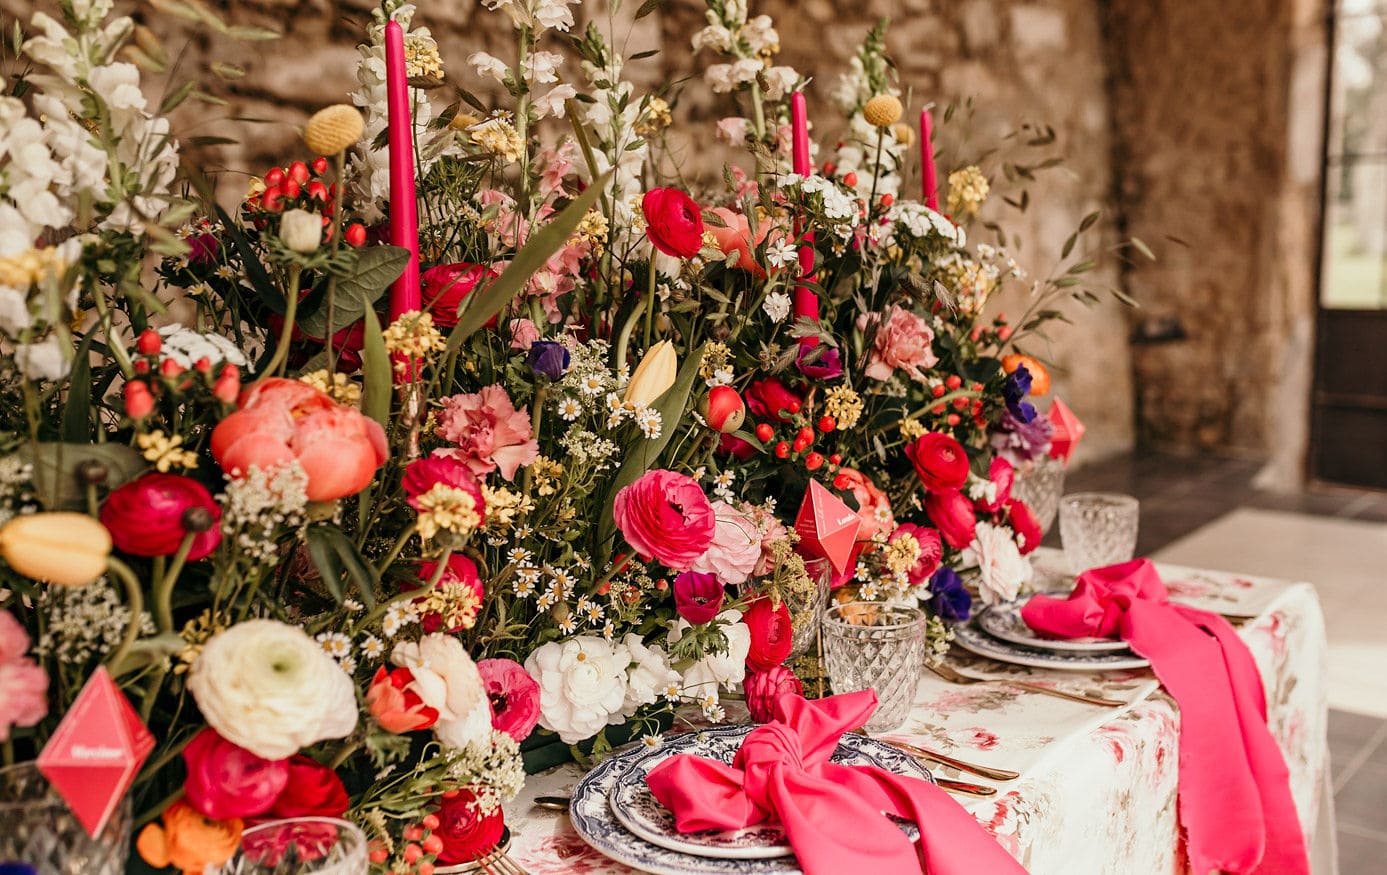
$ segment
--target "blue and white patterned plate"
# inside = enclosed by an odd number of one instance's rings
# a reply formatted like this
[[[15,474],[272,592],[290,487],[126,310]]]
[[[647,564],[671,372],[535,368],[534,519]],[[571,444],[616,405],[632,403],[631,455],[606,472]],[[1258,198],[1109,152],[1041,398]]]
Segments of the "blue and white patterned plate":
[[[694,855],[655,845],[632,834],[617,821],[609,803],[609,796],[617,781],[645,757],[658,754],[662,748],[649,749],[637,747],[606,759],[583,777],[571,795],[570,817],[578,835],[597,851],[616,861],[656,875],[803,875],[792,856],[754,860],[717,858]],[[920,775],[922,769],[913,758],[883,744],[872,742],[872,750],[881,752],[876,763],[901,774]],[[711,728],[697,734],[705,738],[738,737],[737,744],[754,726]]]
[[[1118,639],[1088,637],[1071,639],[1045,637],[1028,626],[1020,613],[1026,601],[1017,601],[985,607],[977,616],[977,624],[981,629],[997,639],[1037,650],[1060,651],[1089,653],[1130,651],[1126,643]],[[1068,593],[1051,593],[1050,595],[1062,598],[1067,597]]]
[[[689,754],[731,763],[749,731],[755,727],[742,726],[722,728],[672,737],[639,759],[617,780],[610,793],[609,802],[616,819],[635,835],[656,845],[694,855],[730,859],[771,859],[794,853],[783,830],[778,824],[762,824],[738,830],[679,833],[672,813],[657,800],[648,788],[646,777],[658,764],[677,754]],[[929,770],[900,751],[861,735],[845,734],[831,758],[833,762],[846,765],[876,765],[893,772],[932,781]],[[901,822],[901,828],[913,842],[919,837],[915,823]]]
[[[1123,670],[1145,668],[1151,663],[1129,650],[1102,652],[1073,652],[1035,649],[995,638],[970,623],[954,625],[954,642],[964,649],[981,656],[1001,662],[1031,667],[1078,671]]]

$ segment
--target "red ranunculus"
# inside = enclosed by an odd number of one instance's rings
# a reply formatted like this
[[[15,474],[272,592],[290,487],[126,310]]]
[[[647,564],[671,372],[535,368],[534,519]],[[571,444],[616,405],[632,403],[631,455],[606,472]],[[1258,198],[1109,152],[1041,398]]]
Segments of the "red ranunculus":
[[[694,625],[699,625],[711,621],[720,610],[725,596],[723,585],[714,574],[689,571],[679,574],[676,578],[673,587],[676,610],[683,619]]]
[[[269,811],[288,783],[290,776],[289,760],[267,760],[222,738],[216,731],[208,727],[200,731],[184,748],[183,755],[187,769],[187,777],[184,784],[185,798],[189,805],[206,817],[216,820],[251,817]]]
[[[289,781],[269,810],[269,814],[276,818],[317,817],[340,817],[349,809],[350,801],[345,786],[334,770],[302,754],[297,754],[288,759]]]
[[[459,308],[467,296],[474,292],[480,285],[496,277],[496,272],[483,265],[461,262],[439,265],[424,271],[420,278],[422,285],[422,301],[424,309],[431,314],[435,325],[443,329],[449,329],[457,325]],[[493,327],[497,321],[494,317],[491,323]]]
[[[382,666],[376,673],[366,693],[367,708],[381,727],[392,733],[398,734],[425,729],[434,725],[440,716],[438,710],[428,706],[413,688],[414,678],[412,672],[406,668],[388,669]]]
[[[789,669],[781,665],[776,665],[769,670],[749,673],[744,682],[746,704],[752,720],[758,723],[771,722],[774,718],[774,706],[781,696],[792,694],[803,695],[803,687],[799,678]]]
[[[1037,548],[1043,539],[1043,533],[1039,524],[1029,506],[1019,499],[1010,499],[1005,506],[1006,513],[1011,527],[1017,535],[1020,553],[1024,555],[1029,554]]]
[[[700,209],[690,196],[684,192],[674,188],[657,188],[646,192],[642,202],[642,208],[647,224],[646,233],[653,245],[663,254],[683,258],[691,258],[698,254],[702,246],[704,224]]]
[[[212,526],[195,535],[187,559],[198,560],[210,554],[221,541],[220,526],[221,508],[202,484],[188,477],[163,473],[150,473],[123,485],[110,493],[101,509],[100,520],[110,532],[114,546],[122,552],[140,556],[165,556],[175,554],[188,531],[186,514],[199,509],[210,515]]]
[[[919,556],[915,564],[907,573],[910,585],[921,585],[926,583],[939,567],[942,557],[941,535],[937,530],[909,523],[905,523],[898,526],[887,540],[894,541],[903,536],[909,535],[915,539],[920,549]]]
[[[1001,456],[997,456],[992,459],[989,470],[989,479],[994,487],[993,495],[990,501],[985,497],[975,500],[975,505],[978,511],[988,513],[996,513],[1006,505],[1011,496],[1011,492],[1014,480],[1015,469],[1011,463]]]
[[[518,662],[503,658],[492,658],[479,661],[477,667],[491,706],[493,729],[509,734],[516,742],[524,741],[536,727],[541,716],[539,683]]]
[[[769,671],[784,662],[789,655],[792,645],[793,628],[788,605],[782,601],[775,607],[769,597],[762,597],[752,602],[743,615],[743,621],[750,631],[750,645],[745,664],[754,671]]]
[[[803,402],[801,397],[789,389],[777,378],[768,379],[754,382],[745,390],[745,400],[750,411],[759,419],[769,419],[783,423],[789,420],[788,414],[781,411],[797,412]]]
[[[906,454],[913,464],[919,478],[927,491],[932,493],[960,489],[968,479],[969,461],[963,446],[955,439],[947,434],[931,432],[923,435],[906,447]]]
[[[502,808],[498,805],[491,814],[483,816],[476,807],[476,798],[471,790],[464,789],[451,798],[444,799],[435,813],[441,823],[433,832],[444,844],[437,858],[439,863],[449,865],[471,862],[487,853],[497,845],[504,830],[504,818]]]
[[[971,502],[957,490],[949,490],[940,492],[930,492],[925,498],[925,511],[947,544],[956,549],[965,549],[975,538],[976,516]]]

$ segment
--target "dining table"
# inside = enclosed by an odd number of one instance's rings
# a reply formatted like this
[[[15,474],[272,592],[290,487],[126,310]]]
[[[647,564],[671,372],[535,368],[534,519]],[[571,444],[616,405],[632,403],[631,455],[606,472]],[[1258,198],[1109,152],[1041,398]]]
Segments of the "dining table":
[[[1177,815],[1180,712],[1148,668],[1081,670],[1017,665],[984,658],[955,646],[945,658],[945,674],[922,670],[910,716],[902,726],[876,737],[909,745],[949,761],[1017,774],[1003,781],[933,759],[926,762],[935,777],[977,784],[996,792],[984,797],[961,795],[954,797],[1032,875],[1165,875],[1190,872]],[[1171,599],[1221,614],[1232,622],[1256,661],[1264,687],[1269,727],[1289,768],[1291,788],[1316,875],[1337,873],[1327,737],[1327,646],[1323,618],[1314,586],[1308,583],[1157,564]],[[583,767],[571,762],[532,777],[506,808],[511,860],[533,875],[617,875],[637,871],[594,850],[577,834],[567,814],[534,804],[537,797],[566,798],[584,775]],[[1072,583],[1061,551],[1042,548],[1032,555],[1039,588],[1055,590]],[[1070,700],[1038,691],[1041,686],[1081,697]],[[745,713],[729,707],[729,720],[745,720]],[[959,683],[959,675],[984,681]],[[1102,705],[1080,699],[1111,700]]]

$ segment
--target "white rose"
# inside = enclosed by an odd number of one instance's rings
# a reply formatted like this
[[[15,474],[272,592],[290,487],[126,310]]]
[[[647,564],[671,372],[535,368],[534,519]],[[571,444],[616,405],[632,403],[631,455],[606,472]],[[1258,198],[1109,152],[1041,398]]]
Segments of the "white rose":
[[[742,614],[739,610],[727,610],[718,614],[714,621],[720,624],[728,643],[727,653],[707,655],[685,671],[683,678],[684,692],[688,695],[703,698],[711,695],[716,701],[720,684],[730,690],[736,684],[744,681],[746,669],[745,661],[750,648],[750,630],[741,620]],[[679,641],[690,624],[682,618],[675,623],[668,637],[668,644],[672,646]]]
[[[541,726],[557,733],[564,743],[574,744],[594,735],[609,723],[619,721],[625,701],[627,682],[626,672],[630,659],[625,647],[616,646],[596,636],[581,636],[562,642],[549,642],[534,651],[525,662],[525,669],[539,681],[541,689]]]
[[[630,655],[630,662],[625,698],[622,709],[622,716],[626,718],[632,717],[640,707],[655,702],[670,684],[680,684],[680,675],[670,667],[664,650],[659,646],[646,647],[640,636],[628,632],[621,642]]]
[[[455,637],[437,633],[424,636],[419,642],[399,642],[392,651],[391,663],[409,669],[414,679],[413,688],[427,706],[437,710],[440,716],[434,727],[435,736],[444,746],[460,748],[489,737],[491,726],[490,707],[478,669],[461,642]]]
[[[281,217],[279,233],[281,239],[290,250],[306,254],[317,250],[322,240],[322,218],[317,214],[301,209],[292,209],[285,212]]]
[[[977,565],[979,569],[979,594],[985,604],[995,604],[1016,599],[1021,584],[1031,580],[1032,568],[1028,560],[1021,555],[1009,529],[987,523],[977,523],[974,541],[963,551],[962,560],[966,565]]]
[[[357,726],[358,706],[351,678],[302,629],[273,620],[262,619],[242,622],[214,636],[205,646],[190,669],[187,686],[208,724],[226,739],[265,759],[281,760],[316,742],[348,736]]]

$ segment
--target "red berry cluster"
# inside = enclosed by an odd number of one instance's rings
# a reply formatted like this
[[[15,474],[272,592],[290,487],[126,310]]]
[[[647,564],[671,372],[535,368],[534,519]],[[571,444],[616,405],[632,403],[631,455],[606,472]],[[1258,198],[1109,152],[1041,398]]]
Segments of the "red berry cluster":
[[[983,413],[983,402],[981,398],[957,397],[946,403],[942,401],[929,408],[930,413],[944,417],[946,424],[950,427],[958,426],[962,420],[962,416],[971,416],[974,425],[980,428],[987,424],[987,420]],[[942,384],[936,384],[930,391],[935,398],[942,398],[947,394],[964,388],[965,384],[963,378],[957,375],[949,375]],[[967,390],[980,394],[985,388],[983,383],[973,381],[967,384]]]
[[[329,185],[322,180],[329,168],[328,159],[320,156],[309,163],[297,161],[284,168],[272,168],[264,175],[264,192],[248,196],[243,206],[257,228],[265,228],[269,217],[265,214],[278,215],[289,209],[299,208],[321,213],[325,240],[330,241],[332,236],[332,217],[337,208],[338,187],[335,182]],[[353,223],[344,231],[344,238],[349,245],[360,246],[366,241],[366,229],[358,223]]]
[[[187,392],[199,384],[207,388],[214,397],[225,404],[235,404],[240,392],[240,371],[236,365],[227,362],[214,374],[214,365],[207,357],[199,358],[190,372],[173,359],[162,356],[162,339],[156,330],[147,329],[141,333],[136,342],[137,357],[132,364],[136,375],[125,384],[123,392],[126,415],[133,420],[141,420],[152,414],[157,396],[169,392],[177,394]]]
[[[777,439],[777,426],[767,422],[758,423],[753,432],[763,448],[767,448],[779,459],[801,462],[808,471],[817,471],[827,464],[829,473],[836,474],[843,458],[837,452],[826,456],[813,448],[817,441],[836,430],[837,424],[833,417],[824,415],[811,425],[808,418],[801,414],[802,405],[797,399],[778,411],[787,421],[784,427],[796,429],[792,439]]]
[[[432,832],[440,827],[440,819],[434,814],[430,813],[421,818],[420,822],[406,827],[402,832],[403,844],[390,871],[394,875],[434,875],[436,867],[434,859],[444,848],[443,841]],[[369,852],[370,863],[383,866],[390,861],[391,853],[382,842],[372,842]]]
[[[1013,333],[1013,329],[1008,323],[1004,313],[999,313],[994,319],[990,325],[975,325],[971,331],[969,336],[972,341],[986,346],[995,343],[1000,344],[1009,340]]]

